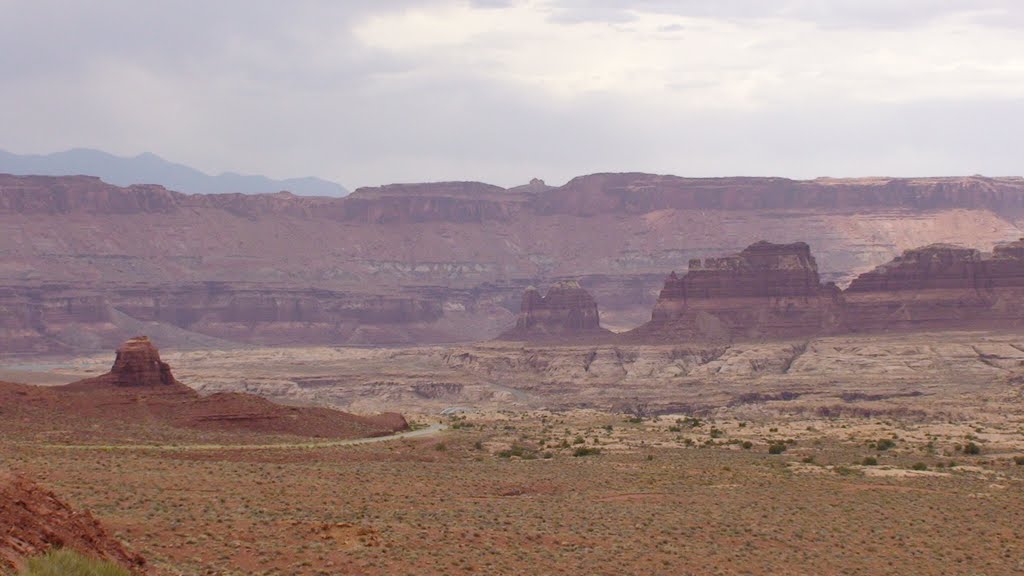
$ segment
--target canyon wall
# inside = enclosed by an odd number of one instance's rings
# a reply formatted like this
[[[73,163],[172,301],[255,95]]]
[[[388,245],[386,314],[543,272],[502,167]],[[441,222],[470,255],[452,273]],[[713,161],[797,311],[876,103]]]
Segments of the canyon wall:
[[[1024,180],[980,178],[878,179],[797,181],[774,178],[691,179],[644,174],[594,174],[554,188],[538,182],[510,189],[472,182],[401,184],[361,189],[344,198],[299,197],[286,193],[258,195],[189,195],[154,186],[115,187],[89,177],[0,177],[0,349],[4,352],[53,352],[107,347],[145,327],[172,347],[216,340],[270,344],[404,344],[467,341],[492,338],[514,326],[524,287],[574,279],[596,299],[604,325],[623,331],[649,320],[665,270],[683,270],[693,258],[738,251],[759,239],[785,244],[803,240],[814,246],[820,280],[844,284],[906,250],[923,244],[968,242],[967,248],[983,249],[1020,236]]]

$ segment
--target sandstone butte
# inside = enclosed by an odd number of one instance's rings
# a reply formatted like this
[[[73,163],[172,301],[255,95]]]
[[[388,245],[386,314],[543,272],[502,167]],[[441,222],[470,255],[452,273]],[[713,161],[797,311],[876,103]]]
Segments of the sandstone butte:
[[[87,511],[77,511],[73,509],[52,492],[21,476],[0,472],[0,574],[22,569],[26,559],[57,547],[73,549],[80,554],[109,561],[125,568],[136,574],[147,573],[146,561],[140,556],[130,551],[110,535],[106,529]]]
[[[598,337],[612,335],[609,330],[601,328],[597,303],[592,296],[575,281],[569,280],[559,282],[550,287],[546,295],[542,296],[535,287],[528,287],[523,295],[516,326],[498,337],[503,340],[562,340]]]
[[[101,423],[131,424],[157,421],[173,427],[209,430],[242,431],[324,438],[352,438],[380,436],[408,429],[407,421],[400,414],[388,413],[372,416],[359,416],[328,408],[283,406],[254,395],[235,393],[219,393],[203,396],[175,379],[168,364],[161,360],[157,348],[144,336],[130,339],[119,346],[111,372],[62,386],[45,387],[0,383],[0,417],[47,421],[55,412]]]
[[[724,340],[807,337],[848,332],[880,332],[898,330],[932,330],[978,328],[1018,328],[1024,325],[1024,240],[997,245],[991,253],[941,243],[908,250],[890,262],[858,276],[845,291],[830,283],[821,283],[814,258],[807,243],[779,244],[757,242],[735,255],[691,261],[688,272],[679,277],[673,272],[665,281],[649,322],[621,336],[626,341]]]
[[[540,181],[509,189],[476,182],[401,184],[361,189],[344,198],[297,197],[287,193],[255,195],[189,195],[154,186],[115,187],[91,177],[0,176],[0,351],[8,353],[55,353],[105,349],[143,331],[169,345],[199,347],[235,342],[262,344],[419,344],[483,340],[497,336],[515,326],[523,289],[575,278],[598,301],[603,326],[624,331],[648,320],[666,270],[684,270],[691,259],[735,252],[761,239],[784,244],[803,240],[814,247],[822,281],[844,286],[857,276],[916,246],[949,242],[980,250],[1024,235],[1024,180],[1017,178],[889,178],[792,180],[777,178],[695,178],[629,173],[583,175],[555,188]]]

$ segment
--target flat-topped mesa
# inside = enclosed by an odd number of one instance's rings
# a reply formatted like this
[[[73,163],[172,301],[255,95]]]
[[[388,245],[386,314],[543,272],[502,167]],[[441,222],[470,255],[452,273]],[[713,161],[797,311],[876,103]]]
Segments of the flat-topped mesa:
[[[558,282],[550,287],[546,295],[542,296],[535,287],[528,287],[523,295],[521,308],[514,328],[502,334],[499,338],[506,340],[516,340],[555,339],[582,336],[590,336],[611,334],[608,330],[601,328],[597,304],[592,295],[580,286],[576,280]]]
[[[652,314],[652,321],[633,332],[643,338],[685,338],[731,340],[736,338],[785,337],[815,334],[830,329],[835,324],[839,306],[839,291],[833,284],[821,285],[817,265],[806,243],[778,244],[760,241],[731,256],[691,260],[688,273],[680,277],[673,272],[666,280]]]
[[[175,379],[168,364],[161,361],[158,350],[146,336],[139,336],[126,341],[117,349],[114,363],[110,372],[107,376],[110,383],[119,386],[163,386],[180,385]]]
[[[887,263],[857,277],[844,294],[844,324],[851,330],[860,331],[934,329],[1013,328],[1024,326],[1024,240],[997,245],[990,255],[971,249],[945,244],[935,244],[909,250]]]

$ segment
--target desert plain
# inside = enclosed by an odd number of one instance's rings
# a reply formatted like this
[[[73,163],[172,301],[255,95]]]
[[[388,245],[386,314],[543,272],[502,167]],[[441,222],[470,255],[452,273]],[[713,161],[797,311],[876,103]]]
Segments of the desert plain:
[[[1024,337],[1012,332],[966,331],[831,336],[795,341],[736,343],[718,346],[537,345],[495,342],[461,346],[412,348],[260,347],[162,351],[180,381],[206,394],[228,390],[256,392],[282,403],[328,406],[356,412],[401,409],[414,432],[365,442],[152,425],[134,426],[55,413],[42,431],[37,422],[0,418],[0,456],[5,467],[44,483],[76,508],[89,509],[119,540],[147,559],[147,569],[158,574],[1013,574],[1024,571],[1024,409]],[[110,354],[8,360],[1,378],[51,386],[106,372]]]

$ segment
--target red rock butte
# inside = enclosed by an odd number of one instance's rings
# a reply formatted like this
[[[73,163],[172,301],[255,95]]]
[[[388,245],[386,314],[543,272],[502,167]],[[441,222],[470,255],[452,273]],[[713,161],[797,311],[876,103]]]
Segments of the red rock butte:
[[[550,287],[546,295],[542,296],[536,288],[531,286],[524,291],[520,310],[515,327],[499,336],[504,340],[534,340],[588,338],[612,334],[608,330],[601,328],[598,307],[593,297],[575,281],[567,280],[556,283]]]
[[[236,393],[220,393],[204,396],[175,379],[168,364],[161,360],[157,349],[147,337],[135,337],[119,346],[111,372],[62,386],[42,387],[0,383],[0,414],[47,420],[56,412],[87,419],[97,426],[159,422],[172,427],[225,431],[238,431],[324,438],[352,438],[381,436],[408,429],[408,424],[402,415],[394,413],[362,416],[327,408],[284,406],[255,395]]]
[[[848,332],[880,332],[896,330],[931,330],[984,328],[1018,328],[1024,325],[1024,240],[997,245],[990,254],[944,243],[907,250],[895,259],[855,278],[846,291],[820,281],[815,260],[806,243],[780,244],[757,242],[735,255],[691,261],[689,271],[681,277],[672,272],[666,280],[653,311],[650,322],[622,336],[628,340],[656,341],[721,340],[806,337]]]

